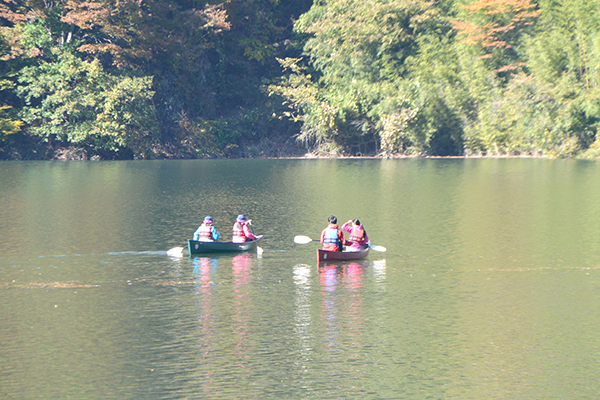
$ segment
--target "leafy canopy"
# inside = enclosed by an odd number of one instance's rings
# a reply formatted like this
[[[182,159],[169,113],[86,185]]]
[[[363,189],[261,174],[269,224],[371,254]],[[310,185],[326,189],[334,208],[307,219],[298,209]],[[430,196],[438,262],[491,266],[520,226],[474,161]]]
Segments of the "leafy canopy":
[[[150,77],[132,77],[107,74],[97,59],[89,62],[83,60],[67,49],[55,49],[53,54],[55,58],[52,62],[44,61],[37,65],[24,68],[19,75],[17,92],[23,99],[26,105],[22,112],[22,119],[30,125],[29,131],[37,135],[48,138],[55,137],[62,141],[74,143],[85,143],[114,150],[127,146],[132,148],[139,155],[143,157],[155,135],[155,121],[151,101],[153,93],[151,89],[152,81]]]

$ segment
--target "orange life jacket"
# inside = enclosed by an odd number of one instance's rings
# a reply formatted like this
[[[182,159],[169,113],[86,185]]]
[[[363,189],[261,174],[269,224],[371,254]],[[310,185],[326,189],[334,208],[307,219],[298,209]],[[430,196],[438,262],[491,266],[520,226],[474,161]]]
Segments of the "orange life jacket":
[[[364,236],[364,229],[360,226],[354,226],[349,236],[349,240],[354,243],[359,243],[363,240]]]
[[[212,241],[213,239],[211,229],[211,224],[207,224],[203,223],[198,230],[198,238],[203,238],[208,239]]]
[[[246,237],[244,233],[242,224],[239,222],[235,222],[233,226],[233,238],[243,238],[245,242],[246,238]]]

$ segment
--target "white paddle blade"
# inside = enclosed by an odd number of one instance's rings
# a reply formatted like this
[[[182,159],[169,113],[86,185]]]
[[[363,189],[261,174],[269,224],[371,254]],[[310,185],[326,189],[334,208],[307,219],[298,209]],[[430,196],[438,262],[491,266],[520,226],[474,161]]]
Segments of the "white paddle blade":
[[[306,244],[312,242],[312,240],[311,238],[306,236],[299,235],[294,237],[294,243],[299,244]]]
[[[257,246],[257,258],[262,258],[263,250],[260,246]]]
[[[175,247],[167,251],[167,255],[174,257],[183,257],[183,252],[184,248],[182,247]]]
[[[385,252],[388,250],[385,247],[376,245],[370,245],[369,247],[373,250],[379,252]]]

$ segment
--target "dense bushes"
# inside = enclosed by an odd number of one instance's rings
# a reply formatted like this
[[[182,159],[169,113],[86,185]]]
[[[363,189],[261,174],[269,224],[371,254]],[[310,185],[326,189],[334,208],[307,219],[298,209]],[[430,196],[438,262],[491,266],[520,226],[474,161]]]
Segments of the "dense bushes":
[[[555,157],[597,157],[600,152],[597,130],[600,119],[600,26],[599,1],[467,0],[443,1],[415,0],[335,0],[309,1],[243,0],[204,5],[188,0],[163,1],[157,0],[61,0],[54,2],[0,0],[0,75],[0,158],[57,158],[57,149],[73,148],[74,158],[237,157],[283,156],[309,151],[322,155],[529,155]]]

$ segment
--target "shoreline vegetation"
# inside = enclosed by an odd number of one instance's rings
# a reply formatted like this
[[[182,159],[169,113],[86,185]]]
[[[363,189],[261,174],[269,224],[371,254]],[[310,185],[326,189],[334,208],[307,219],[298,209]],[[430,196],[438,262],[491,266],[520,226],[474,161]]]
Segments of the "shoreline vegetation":
[[[121,160],[163,160],[208,159],[509,159],[513,158],[530,159],[555,159],[562,158],[585,159],[594,159],[598,157],[585,157],[581,155],[563,155],[556,152],[549,154],[472,154],[450,155],[439,155],[408,153],[385,153],[381,152],[376,154],[335,154],[312,151],[305,148],[300,150],[298,146],[288,143],[287,146],[279,146],[275,149],[267,147],[261,150],[256,147],[230,149],[227,153],[203,155],[199,157],[188,154],[171,152],[166,149],[156,150],[152,156],[140,158],[136,158],[117,153],[91,154],[84,148],[78,147],[59,147],[54,149],[47,146],[30,147],[26,149],[24,155],[19,153],[19,149],[14,148],[0,149],[0,161],[98,161]]]
[[[254,147],[250,149],[237,149],[229,154],[209,155],[202,157],[187,157],[183,154],[172,154],[165,150],[157,151],[152,157],[136,158],[140,160],[173,160],[196,159],[420,159],[498,159],[521,158],[539,159],[570,158],[583,159],[587,157],[573,157],[557,155],[527,154],[484,154],[440,155],[395,153],[395,154],[380,153],[376,154],[328,154],[315,151],[300,151],[297,146],[289,145],[286,153],[280,148],[275,152],[268,148],[263,151],[259,151]],[[28,148],[25,156],[19,153],[17,149],[8,149],[7,153],[0,152],[0,161],[98,161],[121,160],[133,160],[133,157],[125,157],[110,153],[108,157],[97,154],[90,154],[82,147],[60,147],[55,149],[44,147],[35,149]]]
[[[572,0],[568,2],[521,0],[402,1],[398,0],[293,0],[287,1],[253,0],[200,3],[187,0],[58,0],[53,2],[0,0],[0,160],[80,160],[370,157],[562,158],[597,159],[600,155],[600,40],[600,0]]]
[[[254,150],[252,154],[247,154],[242,151],[225,156],[186,157],[181,155],[172,155],[160,154],[153,157],[138,158],[128,157],[116,157],[106,158],[96,154],[88,155],[85,149],[77,148],[60,148],[53,152],[45,151],[42,156],[34,152],[25,158],[14,149],[8,149],[14,151],[8,155],[0,153],[0,161],[99,161],[122,160],[170,160],[213,159],[560,159],[597,159],[598,157],[587,157],[580,155],[568,155],[554,154],[550,155],[536,154],[484,154],[440,155],[418,154],[385,154],[381,153],[369,155],[355,154],[320,154],[316,152],[300,152],[292,150],[288,153],[271,154],[267,151],[263,154],[258,153]]]
[[[159,157],[140,159],[137,160],[181,160],[204,159],[300,159],[308,160],[313,159],[362,159],[366,160],[399,159],[541,159],[572,158],[570,157],[552,157],[541,155],[466,155],[438,156],[422,154],[391,154],[363,155],[333,155],[310,153],[302,154],[281,154],[276,156],[270,155],[249,156],[217,157],[192,158],[176,157]],[[116,158],[108,159],[95,155],[89,157],[79,149],[61,149],[56,156],[49,158],[32,158],[28,159],[18,158],[0,158],[0,161],[96,161],[133,160],[130,158]],[[592,159],[581,157],[573,157],[573,159]]]

